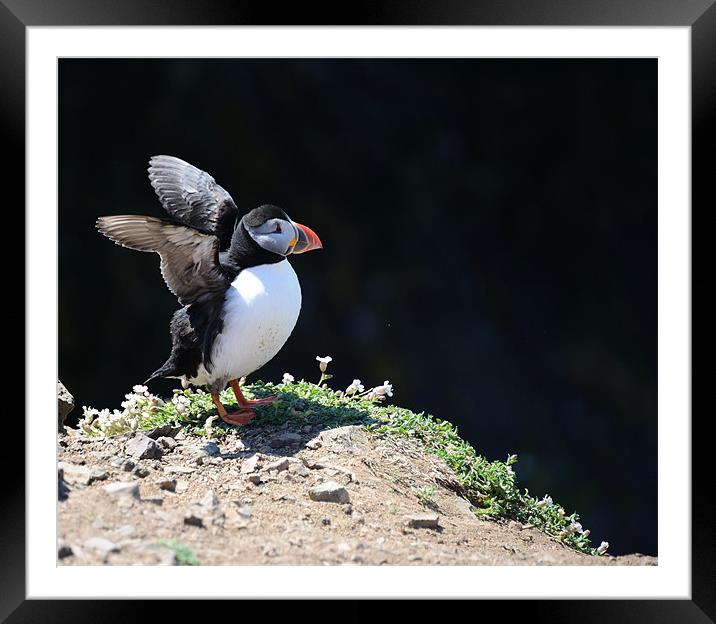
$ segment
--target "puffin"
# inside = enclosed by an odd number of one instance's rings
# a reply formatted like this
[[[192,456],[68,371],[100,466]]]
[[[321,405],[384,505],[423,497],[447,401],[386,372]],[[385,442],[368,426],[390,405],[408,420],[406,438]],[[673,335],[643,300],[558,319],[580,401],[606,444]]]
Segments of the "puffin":
[[[322,248],[321,240],[311,228],[294,221],[279,207],[269,204],[262,205],[241,216],[234,200],[208,173],[175,156],[159,155],[149,159],[149,180],[169,218],[135,215],[102,216],[95,221],[99,232],[121,246],[134,250],[159,254],[161,273],[167,286],[182,307],[173,314],[170,324],[171,352],[166,362],[151,374],[144,385],[158,378],[180,379],[183,387],[191,385],[207,387],[221,420],[233,425],[247,425],[255,416],[254,407],[274,403],[276,396],[250,400],[243,396],[239,380],[261,368],[279,352],[293,331],[300,312],[302,300],[300,283],[287,257]],[[223,404],[219,394],[229,384],[238,402],[238,409],[230,412]]]

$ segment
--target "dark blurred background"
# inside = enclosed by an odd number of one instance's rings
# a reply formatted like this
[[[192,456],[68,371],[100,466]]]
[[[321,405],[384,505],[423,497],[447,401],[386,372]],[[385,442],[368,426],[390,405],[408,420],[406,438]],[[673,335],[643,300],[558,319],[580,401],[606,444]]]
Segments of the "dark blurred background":
[[[161,279],[157,257],[120,248],[98,234],[92,225],[99,214],[164,214],[146,176],[147,159],[154,154],[174,154],[211,173],[245,212],[263,203],[275,203],[320,234],[325,250],[293,259],[305,296],[300,320],[284,350],[252,378],[278,381],[283,372],[316,380],[316,355],[333,355],[334,388],[344,387],[357,376],[369,387],[388,379],[395,385],[394,403],[451,420],[478,451],[493,460],[518,452],[519,482],[537,496],[548,493],[568,511],[578,510],[594,541],[609,540],[612,553],[657,553],[657,67],[654,59],[353,59],[325,60],[63,59],[59,61],[59,183],[60,377],[81,405],[118,408],[124,394],[166,360],[170,346],[168,322],[178,304]],[[160,381],[151,390],[166,395],[174,384]]]

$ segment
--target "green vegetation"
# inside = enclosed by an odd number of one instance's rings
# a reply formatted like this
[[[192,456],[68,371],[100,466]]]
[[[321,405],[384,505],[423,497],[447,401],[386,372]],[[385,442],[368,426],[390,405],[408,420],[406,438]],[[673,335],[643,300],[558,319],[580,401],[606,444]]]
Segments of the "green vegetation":
[[[419,500],[422,504],[426,506],[430,506],[434,505],[434,497],[437,492],[437,487],[430,485],[426,485],[421,488],[417,491],[417,495]]]
[[[195,566],[200,564],[198,559],[188,546],[177,540],[160,540],[158,543],[159,545],[169,549],[174,552],[178,565],[185,566]]]
[[[388,382],[364,392],[358,379],[344,393],[302,380],[294,383],[291,376],[284,376],[285,383],[256,382],[243,388],[247,397],[278,396],[279,400],[272,405],[256,408],[257,417],[247,428],[290,422],[296,426],[313,425],[328,428],[353,424],[361,424],[378,436],[403,436],[419,440],[428,451],[443,459],[455,472],[461,495],[471,502],[477,514],[499,518],[508,518],[536,526],[578,551],[598,555],[606,552],[606,542],[596,549],[590,546],[589,531],[583,530],[576,513],[568,514],[548,496],[538,500],[518,487],[513,466],[517,461],[517,455],[509,455],[506,461],[490,461],[478,454],[474,448],[459,436],[456,428],[450,423],[425,413],[415,413],[407,409],[383,404],[386,396],[392,396],[392,387]],[[125,411],[84,409],[85,417],[76,430],[68,430],[69,434],[90,437],[100,437],[137,429],[147,429],[166,424],[178,425],[193,434],[220,438],[235,428],[218,419],[210,395],[202,391],[177,390],[171,400],[164,401],[152,395],[142,386],[136,386],[122,406]],[[229,388],[222,393],[222,400],[229,410],[236,400]],[[417,494],[421,501],[429,502],[433,494],[427,491]],[[326,379],[325,370],[321,370],[321,382]]]

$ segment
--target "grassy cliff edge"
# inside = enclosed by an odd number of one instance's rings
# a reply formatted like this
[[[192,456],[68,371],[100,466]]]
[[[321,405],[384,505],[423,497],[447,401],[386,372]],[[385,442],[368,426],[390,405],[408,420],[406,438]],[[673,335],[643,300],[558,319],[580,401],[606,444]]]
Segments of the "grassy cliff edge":
[[[303,381],[295,382],[287,375],[282,383],[258,382],[243,387],[248,398],[276,395],[280,398],[274,405],[257,408],[257,418],[245,429],[288,423],[297,426],[312,426],[327,429],[349,425],[360,425],[376,436],[400,436],[419,441],[426,451],[442,459],[455,472],[455,479],[441,485],[451,488],[469,502],[477,515],[511,519],[539,529],[579,552],[594,555],[603,555],[609,545],[604,542],[597,548],[590,546],[589,531],[582,527],[577,512],[569,514],[549,496],[538,499],[519,488],[514,467],[518,455],[508,455],[506,461],[489,461],[458,435],[457,429],[449,422],[430,415],[383,403],[387,394],[393,394],[389,382],[365,392],[360,384],[349,386],[347,392],[331,390],[323,382],[330,377],[324,371],[318,384]],[[170,401],[151,395],[144,386],[135,386],[122,405],[122,410],[99,410],[85,407],[77,429],[67,429],[68,435],[90,439],[108,437],[135,430],[148,430],[164,425],[179,426],[189,435],[218,439],[234,434],[236,429],[219,420],[209,394],[199,390],[176,390]],[[235,402],[231,391],[226,389],[221,398],[228,407]]]

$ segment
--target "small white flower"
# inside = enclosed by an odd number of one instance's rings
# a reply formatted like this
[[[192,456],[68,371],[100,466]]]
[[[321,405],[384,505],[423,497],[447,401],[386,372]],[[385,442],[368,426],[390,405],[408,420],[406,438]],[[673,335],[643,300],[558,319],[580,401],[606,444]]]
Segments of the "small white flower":
[[[354,379],[345,391],[345,395],[352,395],[357,392],[359,393],[364,391],[364,387],[359,379]]]
[[[550,495],[545,495],[543,502],[548,506],[552,506],[553,504],[553,500]]]
[[[294,381],[294,376],[289,373],[284,373],[282,379],[282,383],[285,384],[293,383]]]
[[[585,538],[588,537],[591,532],[589,529],[585,529],[587,530],[582,531],[582,534]]]
[[[557,513],[560,518],[563,517],[564,517],[565,513],[564,509],[560,507]]]
[[[207,438],[211,439],[213,436],[213,423],[218,417],[215,415],[213,415],[208,417],[205,421],[204,426],[204,434]]]
[[[332,357],[330,356],[325,356],[323,357],[317,356],[316,359],[319,363],[319,367],[321,371],[321,372],[325,372],[327,369],[328,364],[332,361]]]
[[[393,395],[393,387],[388,380],[385,380],[383,385],[375,387],[371,391],[369,396],[376,399],[383,400],[387,394],[387,396],[392,397]]]
[[[607,551],[609,547],[609,543],[605,541],[602,541],[599,547],[596,549],[598,554],[602,555]]]
[[[189,407],[190,403],[189,398],[181,394],[177,394],[172,397],[171,401],[175,406],[175,411],[180,414],[184,414]]]
[[[569,526],[568,528],[571,533],[583,533],[583,529],[581,523],[576,522],[572,522]]]
[[[147,387],[143,385],[134,385],[132,389],[135,394],[143,394],[147,397]]]

